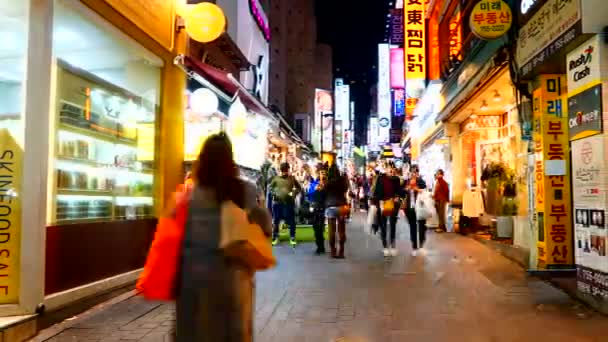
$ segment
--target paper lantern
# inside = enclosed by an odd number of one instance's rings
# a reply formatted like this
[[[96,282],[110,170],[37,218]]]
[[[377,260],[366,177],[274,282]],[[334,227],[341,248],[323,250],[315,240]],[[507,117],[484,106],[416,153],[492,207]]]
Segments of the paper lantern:
[[[226,26],[226,19],[224,14],[220,7],[212,3],[207,2],[194,5],[189,5],[184,17],[186,31],[192,39],[204,43],[213,41],[220,37],[225,30]]]
[[[229,116],[230,134],[232,138],[239,138],[245,135],[247,131],[247,111],[246,107],[242,104],[241,100],[237,97],[235,101],[231,106],[229,110]]]
[[[192,93],[190,97],[190,106],[192,111],[197,114],[206,115],[210,115],[218,111],[219,105],[219,100],[217,96],[214,92],[207,88],[199,88]]]

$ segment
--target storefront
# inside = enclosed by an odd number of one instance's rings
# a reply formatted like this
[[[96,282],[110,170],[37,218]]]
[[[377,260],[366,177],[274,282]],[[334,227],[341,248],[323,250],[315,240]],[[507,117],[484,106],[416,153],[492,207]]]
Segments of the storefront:
[[[0,315],[32,314],[42,304],[50,310],[133,281],[143,265],[153,234],[157,215],[165,199],[179,182],[182,154],[181,121],[173,118],[181,117],[185,76],[171,63],[183,45],[185,33],[174,34],[174,2],[156,1],[150,13],[134,15],[131,5],[144,11],[151,6],[121,0],[93,1],[60,0],[40,2],[1,0],[0,7],[5,23],[0,29],[5,42],[0,57],[4,59],[1,67],[2,107],[0,111],[0,128],[3,163],[10,163],[10,182],[2,186],[2,197],[10,203],[10,238],[4,242],[7,252],[7,275],[3,278]],[[160,143],[162,136],[178,137]]]
[[[608,52],[605,39],[601,35],[608,12],[603,2],[592,0],[578,0],[565,3],[554,0],[540,1],[520,19],[521,26],[517,57],[520,75],[529,82],[529,90],[534,102],[542,106],[533,106],[533,122],[535,146],[535,187],[533,204],[537,213],[534,228],[537,237],[534,265],[541,270],[559,268],[573,269],[576,264],[579,296],[597,309],[608,313],[608,269],[606,212],[608,208],[606,169],[607,154],[605,148],[608,142],[605,131],[606,115],[603,105],[608,99],[605,91],[608,75],[604,72],[608,63]],[[547,29],[538,30],[546,25]]]

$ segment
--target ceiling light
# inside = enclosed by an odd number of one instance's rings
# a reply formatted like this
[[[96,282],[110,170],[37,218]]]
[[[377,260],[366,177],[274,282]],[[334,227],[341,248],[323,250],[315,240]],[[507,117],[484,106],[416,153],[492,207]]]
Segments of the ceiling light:
[[[480,109],[484,111],[488,109],[488,105],[486,101],[487,100],[483,100]]]
[[[495,102],[500,102],[502,99],[500,93],[496,90],[494,90],[495,93],[493,98]]]
[[[473,109],[472,111],[471,109],[470,118],[471,119],[477,119],[478,117],[478,116]]]

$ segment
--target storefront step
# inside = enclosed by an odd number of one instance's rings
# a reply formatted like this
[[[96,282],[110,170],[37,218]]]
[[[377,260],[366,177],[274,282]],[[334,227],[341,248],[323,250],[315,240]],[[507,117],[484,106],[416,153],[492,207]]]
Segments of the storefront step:
[[[43,341],[55,335],[58,328],[65,328],[64,324],[69,324],[69,319],[84,313],[90,314],[108,306],[128,299],[136,295],[136,291],[133,288],[135,283],[129,283],[118,288],[114,288],[103,293],[99,293],[80,300],[58,309],[34,315],[5,317],[0,317],[0,342],[42,341]],[[44,330],[43,334],[36,336],[39,332]]]
[[[529,264],[530,254],[529,250],[519,247],[488,239],[485,236],[476,234],[469,234],[468,236],[481,243],[496,251],[508,259],[514,262],[526,270],[529,268]]]

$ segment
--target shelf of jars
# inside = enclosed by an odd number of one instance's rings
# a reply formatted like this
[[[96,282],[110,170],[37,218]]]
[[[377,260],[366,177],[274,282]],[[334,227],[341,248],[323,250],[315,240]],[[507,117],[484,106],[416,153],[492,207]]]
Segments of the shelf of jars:
[[[54,211],[54,223],[73,223],[145,218],[154,216],[154,173],[149,164],[138,160],[138,124],[125,125],[114,119],[88,111],[83,107],[61,100],[57,127],[54,169],[56,181]]]

